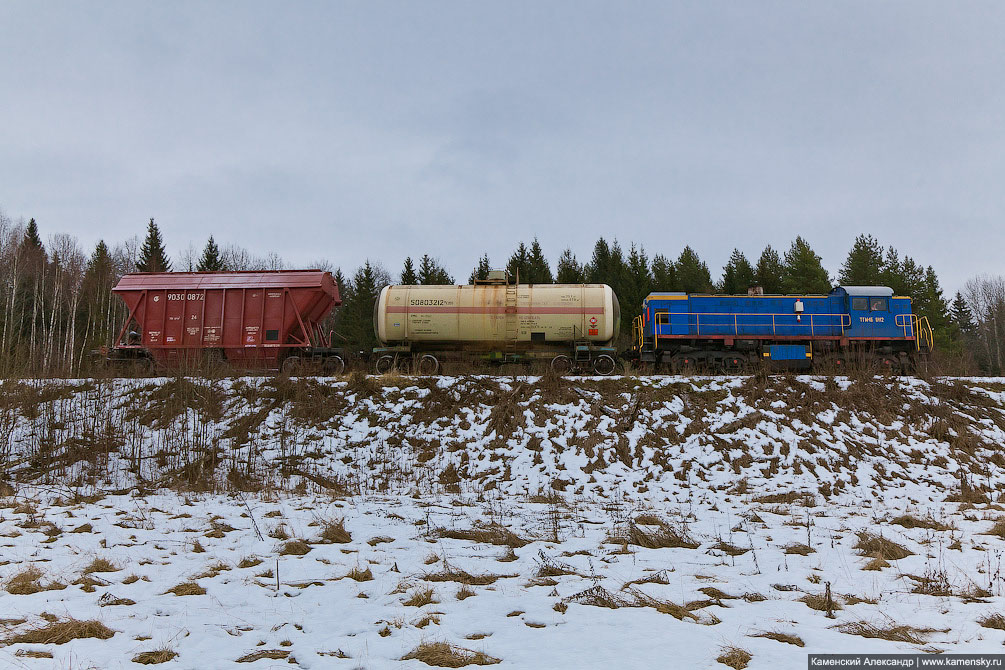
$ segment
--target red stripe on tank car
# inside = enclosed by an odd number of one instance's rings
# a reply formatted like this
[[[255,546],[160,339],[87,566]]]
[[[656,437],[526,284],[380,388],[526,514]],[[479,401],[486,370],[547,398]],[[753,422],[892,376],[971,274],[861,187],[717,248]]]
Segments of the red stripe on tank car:
[[[446,313],[469,314],[506,314],[507,307],[467,307],[445,306],[386,306],[386,313]],[[525,314],[604,314],[604,308],[549,307],[518,307],[516,313]]]

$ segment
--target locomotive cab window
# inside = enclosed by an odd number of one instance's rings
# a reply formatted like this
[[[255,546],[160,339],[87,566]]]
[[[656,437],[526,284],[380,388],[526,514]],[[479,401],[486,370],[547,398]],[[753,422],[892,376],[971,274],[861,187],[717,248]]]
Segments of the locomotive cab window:
[[[851,309],[857,311],[867,311],[869,307],[869,299],[865,297],[852,297],[851,302]]]
[[[870,306],[871,311],[888,311],[888,302],[887,298],[879,298],[876,297],[872,298],[871,297]]]
[[[658,312],[654,315],[656,316],[656,321],[657,325],[669,325],[669,312]]]

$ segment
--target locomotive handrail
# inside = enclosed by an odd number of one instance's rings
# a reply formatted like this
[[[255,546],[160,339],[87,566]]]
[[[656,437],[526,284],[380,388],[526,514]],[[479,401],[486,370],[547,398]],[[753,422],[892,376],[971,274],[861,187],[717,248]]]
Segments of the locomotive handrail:
[[[923,347],[931,351],[934,347],[934,335],[933,330],[927,317],[917,315],[912,313],[896,315],[895,320],[895,325],[904,329],[905,338],[915,338],[916,351]]]
[[[662,325],[670,325],[674,316],[688,316],[688,324],[692,323],[690,317],[694,317],[694,323],[697,335],[701,335],[701,317],[732,317],[732,322],[705,323],[706,329],[715,329],[732,328],[732,335],[741,336],[740,329],[771,326],[771,335],[777,335],[779,328],[793,329],[803,328],[808,330],[810,335],[826,334],[817,331],[825,329],[835,330],[840,328],[840,334],[844,335],[846,329],[851,327],[851,315],[844,313],[821,313],[813,314],[773,313],[737,314],[733,312],[724,313],[705,312],[707,313],[687,312],[676,313],[660,312],[667,315],[667,322],[663,324],[657,323],[657,329]],[[818,319],[830,319],[820,324]],[[764,318],[763,322],[750,320]],[[717,335],[724,334],[718,331]],[[770,322],[766,319],[770,316]]]
[[[632,336],[633,340],[633,348],[640,351],[643,347],[644,325],[643,315],[640,315],[633,318],[633,332]]]

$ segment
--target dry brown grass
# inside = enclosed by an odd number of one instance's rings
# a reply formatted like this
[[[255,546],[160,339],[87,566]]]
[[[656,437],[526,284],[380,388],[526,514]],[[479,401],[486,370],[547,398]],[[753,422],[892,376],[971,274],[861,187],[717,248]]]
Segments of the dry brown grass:
[[[70,618],[62,621],[51,621],[47,625],[22,632],[6,638],[3,642],[7,644],[25,643],[30,644],[64,644],[72,640],[85,638],[110,639],[116,633],[98,620],[78,620]]]
[[[247,556],[249,557],[242,558],[237,567],[240,568],[247,568],[254,567],[262,563],[262,559],[256,556]]]
[[[757,637],[771,639],[776,641],[801,647],[805,646],[804,642],[801,638],[794,634],[784,633],[776,631],[772,631],[768,632],[764,632],[751,635],[751,637]]]
[[[202,595],[206,594],[206,589],[197,583],[195,582],[186,582],[176,585],[164,593],[172,593],[177,596],[181,596]]]
[[[797,600],[804,603],[812,609],[826,612],[831,610],[836,611],[842,609],[842,605],[838,602],[836,598],[831,597],[829,601],[825,594],[807,594]]]
[[[424,589],[417,589],[407,600],[403,601],[403,605],[410,606],[421,607],[430,604],[437,603],[434,590],[431,588],[426,588]]]
[[[513,548],[518,548],[527,545],[530,541],[519,536],[503,526],[495,524],[479,524],[469,529],[451,529],[441,528],[436,531],[436,535],[441,538],[466,540],[483,543],[506,546]]]
[[[249,653],[237,659],[236,662],[241,663],[249,663],[264,659],[279,660],[285,659],[289,656],[291,652],[287,650],[269,649],[267,650],[261,650]]]
[[[998,612],[985,615],[978,619],[978,623],[983,627],[996,629],[1005,630],[1005,616]]]
[[[1005,519],[998,519],[994,524],[991,529],[984,534],[994,535],[1000,538],[1005,539]]]
[[[145,664],[158,664],[167,662],[178,656],[178,653],[168,648],[162,648],[157,650],[142,652],[132,658],[132,663]]]
[[[53,658],[53,655],[50,651],[38,650],[20,649],[13,654],[17,657],[36,658],[45,658],[49,659]]]
[[[950,526],[942,523],[930,517],[922,519],[909,514],[906,514],[893,518],[890,523],[901,526],[908,529],[919,528],[935,530],[949,530]]]
[[[457,600],[464,600],[469,597],[477,595],[477,593],[466,585],[462,585],[458,590],[455,596]]]
[[[877,557],[887,560],[899,560],[914,554],[903,546],[881,536],[866,531],[858,532],[858,541],[854,548],[860,551],[860,555],[864,556]]]
[[[422,580],[433,582],[455,582],[466,585],[487,585],[492,584],[499,579],[505,577],[513,577],[517,575],[500,575],[484,573],[484,574],[473,575],[465,571],[445,565],[443,570],[435,573],[428,573],[422,576]]]
[[[799,543],[792,543],[784,547],[785,554],[806,556],[816,551],[808,545]]]
[[[842,623],[835,627],[842,633],[897,642],[904,642],[912,644],[923,644],[927,635],[935,630],[931,629],[920,629],[905,625],[889,624],[885,626],[880,626],[864,621]]]
[[[472,665],[491,665],[500,663],[501,659],[490,656],[483,652],[471,650],[444,642],[427,642],[420,645],[404,656],[400,660],[417,660],[431,666],[438,667],[457,668]]]
[[[283,544],[279,551],[279,555],[290,555],[303,556],[310,552],[313,549],[303,539],[294,539],[288,541]]]
[[[336,543],[341,544],[350,543],[352,539],[351,533],[344,528],[344,519],[341,518],[336,520],[326,520],[322,522],[322,530],[320,534],[320,541],[324,543]]]
[[[749,548],[740,547],[720,539],[712,548],[713,549],[723,552],[730,556],[734,557],[742,555],[749,551]]]
[[[361,582],[373,580],[373,573],[368,565],[364,570],[357,566],[348,572],[345,576],[358,582]]]
[[[716,661],[736,670],[741,670],[745,669],[752,658],[750,652],[735,646],[728,646],[721,649],[721,653],[716,659]]]
[[[89,565],[82,570],[82,574],[86,574],[108,572],[115,572],[121,570],[121,568],[108,559],[101,557],[95,557]]]
[[[685,524],[677,524],[658,518],[659,524],[648,524],[644,527],[635,523],[630,523],[624,534],[615,534],[610,536],[607,541],[617,543],[626,543],[650,549],[669,548],[677,548],[696,549],[701,545],[693,538]]]
[[[13,595],[28,595],[45,590],[40,581],[44,573],[36,565],[31,565],[20,572],[10,577],[5,583],[4,588],[7,592]]]
[[[880,555],[876,555],[861,568],[867,571],[878,571],[890,566],[890,563]]]

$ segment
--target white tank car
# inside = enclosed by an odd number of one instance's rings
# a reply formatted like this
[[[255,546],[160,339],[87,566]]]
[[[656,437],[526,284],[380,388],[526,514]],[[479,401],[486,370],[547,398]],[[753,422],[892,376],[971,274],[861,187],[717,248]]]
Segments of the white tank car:
[[[400,359],[404,353],[463,351],[489,354],[496,352],[504,358],[555,358],[556,368],[564,371],[578,360],[574,344],[579,343],[579,356],[599,372],[614,368],[612,344],[619,334],[620,309],[617,297],[609,286],[601,284],[508,284],[497,276],[473,285],[431,286],[388,286],[383,288],[375,305],[374,325],[377,338],[385,348],[374,351],[379,356],[377,370],[394,364],[386,358],[394,353]],[[439,362],[434,359],[419,367],[420,371],[439,370]],[[593,359],[605,356],[599,370]]]

